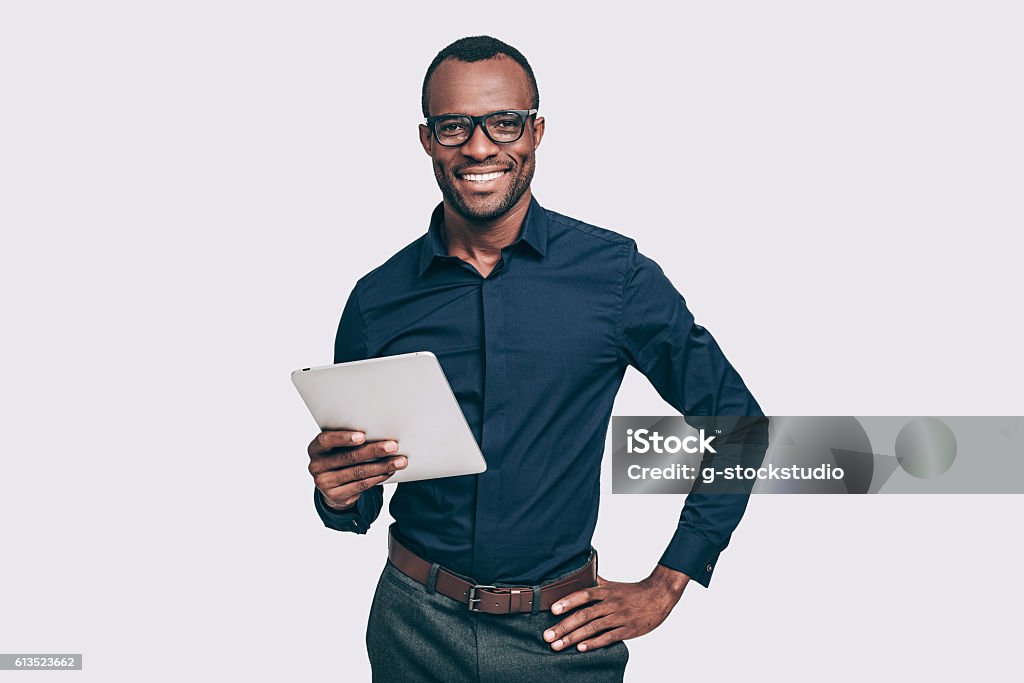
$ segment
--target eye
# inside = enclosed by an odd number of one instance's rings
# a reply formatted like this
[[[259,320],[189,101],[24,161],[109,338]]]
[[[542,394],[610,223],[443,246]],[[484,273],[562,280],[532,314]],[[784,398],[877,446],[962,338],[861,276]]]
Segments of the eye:
[[[440,134],[445,135],[457,135],[463,133],[467,128],[465,124],[459,121],[446,121],[437,123],[437,129]]]

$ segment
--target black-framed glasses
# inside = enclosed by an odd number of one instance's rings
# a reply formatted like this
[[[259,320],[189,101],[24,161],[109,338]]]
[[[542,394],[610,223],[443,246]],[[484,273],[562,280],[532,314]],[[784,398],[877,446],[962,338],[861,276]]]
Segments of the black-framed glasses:
[[[426,118],[426,122],[438,143],[447,147],[461,146],[471,138],[477,125],[481,125],[487,137],[494,143],[505,144],[515,142],[521,138],[525,128],[525,123],[528,118],[537,114],[537,108],[528,110],[508,110],[498,111],[476,117],[462,114],[445,114]]]

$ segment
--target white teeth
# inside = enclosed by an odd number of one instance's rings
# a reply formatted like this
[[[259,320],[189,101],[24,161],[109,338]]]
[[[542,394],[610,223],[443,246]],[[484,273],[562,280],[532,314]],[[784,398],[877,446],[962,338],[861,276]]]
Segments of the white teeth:
[[[462,179],[478,182],[490,181],[498,178],[506,172],[504,170],[499,172],[495,172],[484,174],[467,174],[461,175]]]

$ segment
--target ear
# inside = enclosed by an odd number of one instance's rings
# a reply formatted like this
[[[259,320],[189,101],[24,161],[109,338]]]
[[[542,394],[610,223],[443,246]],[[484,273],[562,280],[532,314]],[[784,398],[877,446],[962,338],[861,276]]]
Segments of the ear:
[[[425,124],[419,124],[419,137],[421,145],[427,155],[432,157],[432,135],[430,129]]]
[[[534,148],[535,150],[540,145],[545,129],[545,119],[542,117],[535,117],[533,126]]]

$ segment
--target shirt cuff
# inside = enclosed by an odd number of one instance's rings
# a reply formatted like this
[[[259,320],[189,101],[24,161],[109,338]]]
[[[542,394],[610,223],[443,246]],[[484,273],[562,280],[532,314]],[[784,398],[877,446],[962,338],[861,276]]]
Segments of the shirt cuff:
[[[360,504],[365,496],[360,496],[353,508],[345,511],[337,511],[327,506],[320,491],[314,487],[314,502],[315,508],[326,527],[339,531],[366,534],[370,525],[360,510]]]
[[[687,575],[692,579],[703,586],[708,587],[721,550],[718,546],[703,538],[679,527],[658,563]]]

